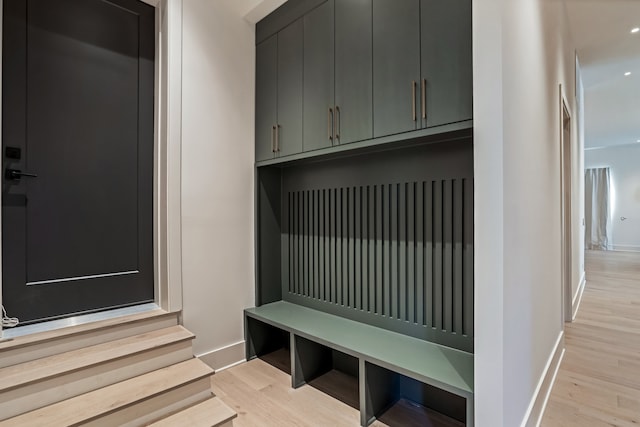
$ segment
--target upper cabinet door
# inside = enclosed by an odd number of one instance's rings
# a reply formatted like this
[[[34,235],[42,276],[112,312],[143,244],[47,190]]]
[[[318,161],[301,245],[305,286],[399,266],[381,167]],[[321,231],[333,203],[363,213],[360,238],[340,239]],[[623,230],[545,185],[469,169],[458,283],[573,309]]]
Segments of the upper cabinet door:
[[[432,127],[472,119],[472,33],[471,0],[421,0],[422,40],[421,44],[422,78],[421,85],[426,84],[421,95],[427,105],[422,115],[422,127]]]
[[[282,30],[278,33],[277,66],[277,111],[276,148],[278,156],[284,156],[302,152],[303,96],[303,26],[302,17]]]
[[[303,145],[304,151],[309,151],[327,147],[333,145],[334,122],[335,118],[334,107],[334,0],[329,0],[304,16],[304,108]]]
[[[255,125],[256,161],[266,160],[274,157],[275,143],[275,132],[274,127],[277,123],[277,35],[275,35],[256,46],[256,112]]]
[[[344,144],[373,138],[373,116],[372,25],[372,0],[335,0],[335,95],[336,143]]]
[[[420,76],[420,0],[373,0],[373,91],[374,113],[374,138],[414,130],[420,127],[418,120],[418,99]]]

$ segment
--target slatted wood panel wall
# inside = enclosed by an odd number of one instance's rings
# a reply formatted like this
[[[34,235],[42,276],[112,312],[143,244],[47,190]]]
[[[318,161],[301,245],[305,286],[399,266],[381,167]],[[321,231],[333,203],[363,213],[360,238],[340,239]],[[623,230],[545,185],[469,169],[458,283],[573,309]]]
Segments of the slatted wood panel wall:
[[[471,144],[445,149],[429,148],[392,156],[378,154],[337,164],[302,167],[283,172],[281,200],[281,299],[467,351],[473,351],[473,185]]]

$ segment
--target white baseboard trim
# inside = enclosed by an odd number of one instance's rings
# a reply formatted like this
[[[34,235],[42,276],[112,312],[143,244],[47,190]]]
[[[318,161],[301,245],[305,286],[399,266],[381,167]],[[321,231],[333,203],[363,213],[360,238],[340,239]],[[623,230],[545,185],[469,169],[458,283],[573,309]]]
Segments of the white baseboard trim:
[[[623,251],[640,252],[640,246],[636,245],[609,245],[609,249],[615,251]]]
[[[202,354],[196,356],[216,371],[222,370],[243,362],[245,361],[245,340],[216,350],[215,350]]]
[[[561,331],[542,375],[524,418],[521,427],[539,427],[554,383],[565,352],[564,339],[564,331]]]
[[[577,292],[573,299],[572,304],[572,321],[574,321],[577,315],[579,308],[582,299],[586,284],[586,279],[585,272],[582,272],[580,281]]]

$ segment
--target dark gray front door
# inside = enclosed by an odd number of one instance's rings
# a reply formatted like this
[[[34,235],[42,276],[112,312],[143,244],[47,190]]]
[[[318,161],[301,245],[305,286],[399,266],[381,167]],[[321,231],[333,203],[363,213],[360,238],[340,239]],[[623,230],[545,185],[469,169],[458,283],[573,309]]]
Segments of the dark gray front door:
[[[151,301],[154,297],[153,272],[153,176],[155,8],[135,0],[5,0],[3,13],[2,144],[3,171],[2,192],[2,301],[9,314],[27,323],[78,313]]]

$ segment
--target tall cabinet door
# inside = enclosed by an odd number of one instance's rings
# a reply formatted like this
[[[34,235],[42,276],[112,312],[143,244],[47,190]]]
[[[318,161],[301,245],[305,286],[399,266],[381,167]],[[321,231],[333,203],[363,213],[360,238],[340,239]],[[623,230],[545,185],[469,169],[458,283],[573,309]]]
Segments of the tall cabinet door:
[[[304,151],[308,151],[328,147],[333,144],[333,132],[335,116],[334,107],[334,0],[329,0],[304,16],[304,92],[303,101],[304,105],[303,146]]]
[[[276,34],[256,46],[256,112],[255,125],[256,161],[266,160],[274,157],[275,145],[275,131],[274,127],[277,123],[277,37]]]
[[[277,66],[277,111],[278,123],[276,134],[277,156],[284,156],[302,152],[303,94],[303,22],[302,17],[278,33]]]
[[[426,84],[421,95],[426,103],[426,109],[422,115],[422,127],[430,127],[472,119],[472,35],[471,0],[421,0],[422,40],[421,44],[422,78],[421,85]]]
[[[414,130],[419,127],[418,116],[418,99],[420,75],[420,0],[373,0],[373,91],[374,113],[374,138]]]
[[[343,144],[373,138],[373,113],[372,28],[372,0],[335,0],[335,70],[336,142]]]

